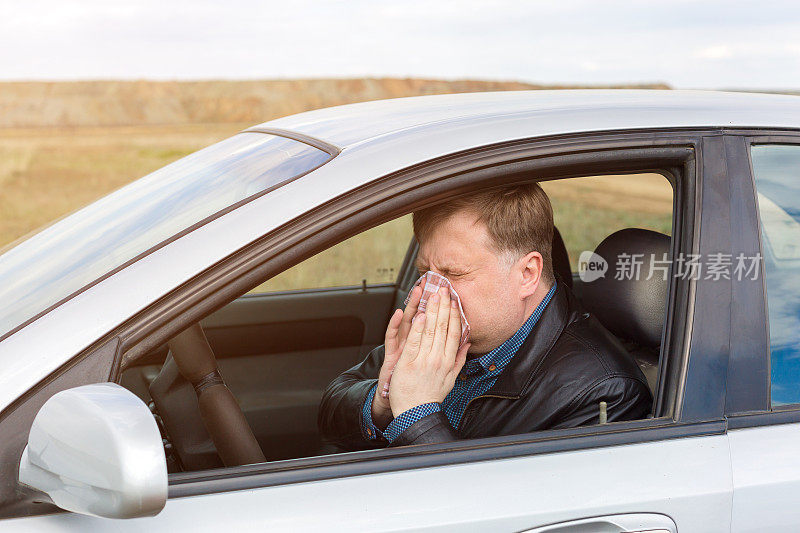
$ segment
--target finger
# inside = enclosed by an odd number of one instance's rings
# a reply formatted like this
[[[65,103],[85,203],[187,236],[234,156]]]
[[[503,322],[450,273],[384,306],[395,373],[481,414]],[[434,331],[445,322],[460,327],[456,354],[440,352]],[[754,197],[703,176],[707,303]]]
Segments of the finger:
[[[438,311],[440,306],[441,297],[438,291],[428,299],[425,313],[426,319],[426,323],[420,346],[419,353],[424,356],[430,352],[435,335]]]
[[[450,303],[450,311],[445,348],[444,349],[444,363],[446,369],[453,365],[456,357],[461,339],[462,330],[460,313],[457,302],[454,298]]]
[[[466,357],[469,349],[472,343],[465,343],[465,345],[460,349],[458,351],[455,358],[454,364],[449,377],[452,377],[453,382],[461,371],[466,361]]]
[[[400,342],[399,341],[399,331],[402,319],[403,319],[403,311],[397,308],[390,319],[386,332],[384,345],[386,354],[397,354]]]
[[[444,357],[451,313],[451,300],[447,287],[440,289],[440,301],[436,321],[435,330],[435,334],[430,354],[439,357]],[[442,367],[449,370],[450,365]],[[456,356],[454,351],[453,356]],[[450,364],[453,364],[451,359]]]
[[[422,339],[426,321],[426,315],[421,313],[414,318],[411,329],[407,338],[399,360],[411,362],[419,355],[420,345]]]
[[[388,398],[389,394],[389,390],[391,379],[393,372],[394,368],[394,364],[389,372],[388,376],[381,387],[381,396],[384,398]]]
[[[400,326],[398,339],[401,344],[404,342],[411,328],[411,324],[414,317],[417,314],[420,301],[423,293],[423,289],[421,285],[417,285],[411,292],[411,297],[403,313],[402,321]]]

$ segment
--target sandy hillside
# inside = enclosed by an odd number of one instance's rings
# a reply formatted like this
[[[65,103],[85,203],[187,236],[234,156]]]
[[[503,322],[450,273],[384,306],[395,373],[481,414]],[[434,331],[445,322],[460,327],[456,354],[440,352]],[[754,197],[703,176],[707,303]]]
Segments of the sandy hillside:
[[[204,123],[257,123],[281,116],[318,108],[363,101],[409,96],[466,92],[562,88],[513,82],[461,80],[385,79],[317,79],[295,80],[161,82],[147,81],[29,82],[0,82],[0,128],[86,126],[149,125]],[[644,85],[643,88],[669,88],[661,85]]]

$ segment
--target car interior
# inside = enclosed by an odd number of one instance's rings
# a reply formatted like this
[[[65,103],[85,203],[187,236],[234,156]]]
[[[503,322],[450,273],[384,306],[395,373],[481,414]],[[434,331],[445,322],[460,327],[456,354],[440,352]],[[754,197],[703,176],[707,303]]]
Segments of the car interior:
[[[163,434],[170,472],[202,470],[236,465],[314,456],[327,453],[317,430],[317,410],[325,387],[343,371],[361,361],[371,349],[381,344],[390,314],[402,304],[418,275],[413,263],[418,249],[405,216],[405,231],[391,238],[405,243],[395,257],[403,259],[383,269],[381,283],[367,281],[277,290],[255,290],[241,296],[125,368],[119,382],[149,404]],[[606,219],[589,217],[590,208],[562,208],[581,191],[562,195],[557,188],[543,186],[553,201],[556,226],[553,242],[553,265],[558,281],[570,287],[585,307],[623,343],[642,370],[656,398],[669,281],[666,275],[648,275],[652,259],[670,256],[674,189],[664,174],[649,174],[650,181],[660,180],[660,224],[654,224],[652,213],[636,218],[643,201],[632,193],[627,204],[614,193],[611,199],[592,200],[595,210],[606,205],[620,214],[611,222],[597,223]],[[574,227],[574,218],[582,214],[593,232],[603,238],[591,248],[602,258],[641,254],[641,276],[631,277],[615,275],[612,260],[605,275],[590,283],[583,282],[577,271],[577,251],[588,244],[574,240],[589,231]],[[556,181],[582,183],[591,179],[635,183],[642,175],[567,178]],[[325,267],[334,271],[343,259],[339,257]],[[291,268],[302,269],[305,261]]]

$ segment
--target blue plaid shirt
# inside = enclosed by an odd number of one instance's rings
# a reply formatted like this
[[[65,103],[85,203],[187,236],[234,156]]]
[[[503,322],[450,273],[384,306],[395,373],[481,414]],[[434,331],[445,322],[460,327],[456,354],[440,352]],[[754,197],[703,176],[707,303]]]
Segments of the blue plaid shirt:
[[[501,345],[483,356],[467,361],[455,382],[454,386],[442,403],[428,403],[417,406],[402,413],[390,422],[385,431],[381,432],[372,422],[371,407],[377,388],[377,384],[370,390],[362,410],[362,433],[365,439],[370,441],[383,437],[391,443],[405,430],[424,417],[443,410],[452,427],[457,428],[469,402],[489,390],[528,336],[554,293],[556,287],[555,282],[545,297],[519,330]]]

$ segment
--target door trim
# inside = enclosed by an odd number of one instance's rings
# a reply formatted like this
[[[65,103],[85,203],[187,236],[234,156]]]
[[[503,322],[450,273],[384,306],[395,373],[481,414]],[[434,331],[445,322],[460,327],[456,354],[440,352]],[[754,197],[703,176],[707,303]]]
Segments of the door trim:
[[[725,435],[727,427],[725,420],[684,424],[676,423],[669,419],[649,419],[597,426],[543,431],[529,434],[466,440],[448,443],[373,450],[266,463],[207,471],[170,474],[169,498],[175,498],[356,476],[512,458],[683,438]]]

